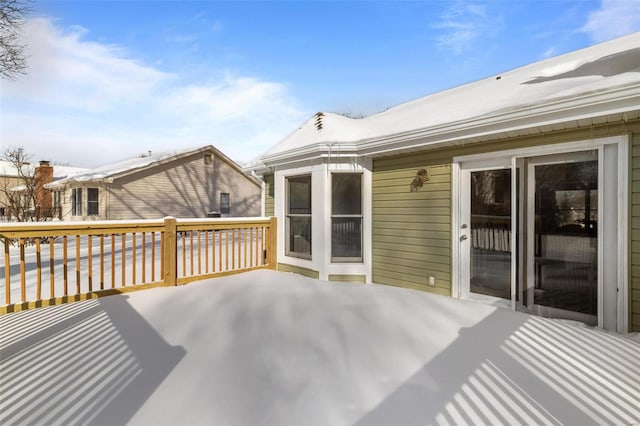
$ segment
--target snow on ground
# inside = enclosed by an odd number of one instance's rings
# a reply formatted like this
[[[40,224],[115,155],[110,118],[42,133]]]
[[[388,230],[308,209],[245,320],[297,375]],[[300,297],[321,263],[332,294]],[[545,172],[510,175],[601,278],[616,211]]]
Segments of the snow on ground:
[[[379,424],[640,424],[640,341],[565,321],[550,320],[481,304],[387,286],[332,283],[271,271],[257,271],[223,278],[205,280],[182,287],[162,288],[0,316],[0,424],[58,423],[131,424],[223,424],[227,425],[304,424],[358,425]]]

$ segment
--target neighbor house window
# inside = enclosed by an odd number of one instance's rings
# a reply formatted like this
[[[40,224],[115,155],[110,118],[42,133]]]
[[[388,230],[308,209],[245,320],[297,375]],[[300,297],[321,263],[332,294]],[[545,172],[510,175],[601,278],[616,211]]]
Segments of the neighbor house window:
[[[63,192],[61,191],[54,191],[53,194],[53,206],[55,209],[59,209],[61,207]]]
[[[99,215],[99,209],[98,188],[87,188],[87,215]]]
[[[337,173],[332,175],[332,204],[331,217],[332,227],[331,256],[333,262],[362,262],[362,174],[355,174]]]
[[[223,214],[229,214],[230,212],[230,197],[229,193],[221,193],[220,196],[220,212]]]
[[[83,189],[81,188],[76,188],[72,189],[72,215],[77,216],[82,216],[82,193]]]
[[[286,254],[292,256],[310,259],[312,251],[311,244],[312,239],[311,224],[311,175],[291,177],[286,179],[286,197],[287,201],[286,214]]]

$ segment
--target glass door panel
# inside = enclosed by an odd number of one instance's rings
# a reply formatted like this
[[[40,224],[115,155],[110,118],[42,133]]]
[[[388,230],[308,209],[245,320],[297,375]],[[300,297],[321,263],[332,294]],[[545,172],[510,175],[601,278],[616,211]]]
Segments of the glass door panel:
[[[470,235],[469,292],[505,299],[511,300],[511,261],[512,257],[511,238],[511,169],[506,169],[470,171]]]
[[[534,273],[533,280],[533,301],[535,305],[597,317],[598,277],[597,229],[598,223],[598,170],[597,151],[576,155],[577,160],[551,164],[534,165],[534,179],[533,260]],[[584,161],[585,154],[595,159]]]

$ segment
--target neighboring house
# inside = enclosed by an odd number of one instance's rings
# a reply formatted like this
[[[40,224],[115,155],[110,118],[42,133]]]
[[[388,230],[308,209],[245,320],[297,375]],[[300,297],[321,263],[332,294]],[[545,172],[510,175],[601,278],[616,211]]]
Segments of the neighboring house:
[[[28,209],[34,217],[39,219],[54,218],[60,217],[60,212],[59,208],[60,200],[54,198],[51,192],[44,186],[55,181],[79,173],[84,172],[88,169],[68,166],[53,165],[48,161],[40,161],[38,165],[24,163],[22,173],[19,173],[15,164],[9,161],[0,161],[0,220],[14,220],[17,215],[12,209]],[[9,197],[14,197],[13,206]]]
[[[169,216],[184,218],[203,218],[209,216],[260,216],[261,185],[258,179],[244,173],[237,164],[212,146],[206,146],[198,149],[176,153],[149,154],[96,168],[46,185],[62,203],[63,220],[115,220],[154,219]]]
[[[574,319],[616,331],[640,330],[640,32],[622,38],[546,60],[409,102],[363,119],[353,119],[330,113],[318,113],[267,153],[251,169],[264,177],[265,214],[278,217],[278,269],[331,280],[381,283],[415,289],[461,298],[480,300],[541,315]]]

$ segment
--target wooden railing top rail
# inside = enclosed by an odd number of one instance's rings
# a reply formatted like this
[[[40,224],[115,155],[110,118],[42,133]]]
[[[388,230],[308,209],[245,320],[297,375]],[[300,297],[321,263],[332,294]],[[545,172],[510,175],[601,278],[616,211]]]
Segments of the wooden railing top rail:
[[[99,234],[164,231],[164,219],[152,220],[103,221],[81,222],[41,222],[7,223],[0,224],[0,237],[10,238],[48,237],[53,236]],[[199,219],[179,219],[176,228],[180,231],[203,229],[207,227],[214,227],[218,229],[228,229],[242,227],[248,227],[269,224],[271,219],[266,217],[252,218],[221,218]]]

